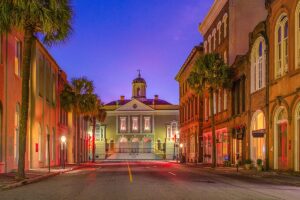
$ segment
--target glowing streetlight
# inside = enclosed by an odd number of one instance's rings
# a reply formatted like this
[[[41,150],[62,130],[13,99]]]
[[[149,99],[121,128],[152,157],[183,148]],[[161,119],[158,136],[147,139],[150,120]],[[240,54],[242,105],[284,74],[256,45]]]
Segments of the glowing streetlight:
[[[61,136],[61,141],[62,143],[66,143],[66,136]]]
[[[67,140],[66,136],[62,135],[64,136],[61,136],[61,140],[62,154],[61,158],[62,162],[62,166],[64,170],[65,167],[65,152],[66,138]]]
[[[183,148],[183,144],[181,142],[180,147],[181,148]]]

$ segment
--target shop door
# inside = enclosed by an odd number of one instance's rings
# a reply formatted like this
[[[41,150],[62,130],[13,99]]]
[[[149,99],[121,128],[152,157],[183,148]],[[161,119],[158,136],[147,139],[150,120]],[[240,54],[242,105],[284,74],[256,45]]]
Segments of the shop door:
[[[283,122],[279,124],[278,125],[278,165],[279,169],[287,169],[287,143],[288,145],[287,138],[287,122]]]

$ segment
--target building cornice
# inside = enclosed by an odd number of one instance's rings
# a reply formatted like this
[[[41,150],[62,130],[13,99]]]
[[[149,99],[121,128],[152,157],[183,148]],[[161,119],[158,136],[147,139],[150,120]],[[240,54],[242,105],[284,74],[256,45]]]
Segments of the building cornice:
[[[228,1],[229,0],[215,0],[211,8],[208,13],[204,19],[202,23],[200,23],[199,28],[199,32],[204,36],[207,32],[208,30],[211,26],[214,21],[221,11],[222,9]]]
[[[199,46],[195,46],[190,53],[182,66],[177,74],[175,78],[175,80],[179,81],[180,77],[190,62],[194,56],[197,52],[198,50],[199,52],[203,51],[203,45],[202,42]]]

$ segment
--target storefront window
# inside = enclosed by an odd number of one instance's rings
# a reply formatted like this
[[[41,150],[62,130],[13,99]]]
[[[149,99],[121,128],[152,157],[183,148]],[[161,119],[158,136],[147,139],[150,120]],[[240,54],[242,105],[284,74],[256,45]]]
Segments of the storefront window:
[[[203,144],[204,156],[203,154],[204,158],[204,163],[212,163],[212,137],[211,133],[204,133],[203,140]]]
[[[216,131],[217,137],[217,164],[223,164],[225,160],[226,161],[229,160],[228,147],[229,144],[228,137],[227,129],[221,129],[223,130],[218,130]]]
[[[252,120],[251,139],[251,160],[252,160],[255,165],[257,160],[258,159],[262,159],[264,163],[265,157],[265,117],[262,111],[259,111],[255,113]]]

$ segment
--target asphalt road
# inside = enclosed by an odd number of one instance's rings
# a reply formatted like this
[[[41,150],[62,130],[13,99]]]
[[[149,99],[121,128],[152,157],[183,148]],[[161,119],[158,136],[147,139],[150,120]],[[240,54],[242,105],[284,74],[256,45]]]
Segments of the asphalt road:
[[[89,200],[116,199],[120,200],[135,199],[140,200],[147,199],[151,200],[156,199],[160,200],[167,199],[206,199],[210,200],[215,199],[222,200],[231,199],[253,199],[257,200],[261,199],[265,200],[270,199],[300,199],[300,187],[274,184],[253,178],[238,177],[234,177],[219,175],[196,168],[189,168],[180,166],[176,164],[161,162],[124,162],[120,163],[104,163],[71,172],[61,175],[36,183],[5,191],[0,191],[0,199],[7,200],[81,200]]]

